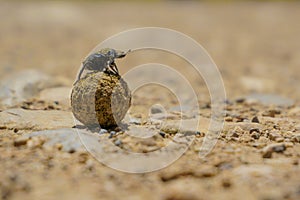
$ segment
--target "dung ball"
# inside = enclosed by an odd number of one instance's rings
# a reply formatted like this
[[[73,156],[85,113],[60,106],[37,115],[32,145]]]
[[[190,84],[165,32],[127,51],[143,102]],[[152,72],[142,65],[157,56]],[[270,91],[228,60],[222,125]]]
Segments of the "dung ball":
[[[122,120],[125,116],[131,104],[131,93],[126,82],[119,76],[113,74],[109,74],[104,72],[94,72],[88,74],[83,78],[76,82],[73,87],[71,95],[71,105],[73,114],[77,120],[78,120],[86,126],[89,127],[101,126],[101,128],[106,128],[118,125]]]

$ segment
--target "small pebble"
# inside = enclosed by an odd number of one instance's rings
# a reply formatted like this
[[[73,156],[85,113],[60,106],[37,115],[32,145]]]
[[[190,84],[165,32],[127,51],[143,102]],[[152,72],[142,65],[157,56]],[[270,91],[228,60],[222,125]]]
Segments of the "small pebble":
[[[75,148],[71,148],[68,150],[68,154],[69,152],[71,154],[76,152],[76,149]]]
[[[20,137],[14,140],[14,146],[18,147],[19,146],[26,145],[28,140],[30,139],[26,137]]]
[[[195,134],[199,136],[203,136],[205,135],[200,132],[201,131],[196,131],[196,133]]]
[[[116,132],[115,131],[111,131],[109,137],[110,138],[112,138],[115,134],[116,136]]]
[[[235,100],[237,104],[238,103],[244,103],[246,99],[244,97],[240,97],[242,98],[239,98]]]
[[[115,131],[111,131],[110,134],[115,135],[117,133]]]
[[[238,126],[233,129],[235,130],[229,131],[229,136],[232,138],[236,138],[240,137],[240,134],[241,136],[244,132],[242,128]]]
[[[227,116],[226,118],[225,116],[225,121],[228,122],[233,122],[233,118],[231,116]]]
[[[118,139],[119,140],[116,140],[114,144],[117,146],[118,146],[122,145],[122,141]]]
[[[79,154],[78,161],[80,163],[86,163],[86,162],[88,159],[89,154],[85,152],[83,152]]]
[[[101,135],[109,132],[105,129],[101,129],[99,132],[100,136]]]
[[[298,165],[299,163],[300,162],[296,159],[295,158],[292,162],[293,165]]]
[[[268,136],[270,140],[276,141],[275,140],[280,137],[282,136],[276,131],[271,131]]]
[[[251,122],[254,123],[260,123],[260,122],[257,116],[256,116],[252,118]]]
[[[58,143],[53,146],[58,150],[62,150],[63,146],[61,143]]]
[[[262,152],[263,152],[263,158],[270,158],[272,157],[272,153],[274,152],[281,153],[285,151],[286,149],[286,148],[285,144],[281,143],[277,143],[279,144],[271,144],[265,147]]]
[[[7,129],[7,127],[3,125],[0,125],[0,130],[3,129]]]
[[[260,133],[255,131],[251,133],[251,137],[255,139],[259,139],[260,137]]]
[[[251,134],[254,132],[260,133],[260,130],[257,128],[251,128],[249,131],[250,135]]]
[[[150,108],[152,109],[150,110],[152,114],[161,113],[164,111],[162,106],[160,105],[154,105]]]
[[[160,131],[159,134],[161,137],[165,138],[166,134],[165,132]]]
[[[266,110],[268,111],[264,111],[262,114],[262,116],[269,117],[273,117],[274,118],[276,113],[275,112],[274,110]]]
[[[224,188],[228,188],[231,187],[232,183],[231,183],[230,179],[223,179],[222,181],[222,185]]]
[[[284,138],[283,137],[279,137],[274,140],[277,142],[283,142],[284,140]]]
[[[240,134],[236,132],[234,132],[229,136],[233,137],[238,138]]]

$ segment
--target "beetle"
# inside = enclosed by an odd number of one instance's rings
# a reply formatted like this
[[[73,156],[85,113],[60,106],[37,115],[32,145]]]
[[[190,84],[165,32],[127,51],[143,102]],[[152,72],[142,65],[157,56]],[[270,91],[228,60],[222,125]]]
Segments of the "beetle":
[[[95,71],[111,72],[119,76],[119,72],[115,62],[116,57],[117,58],[122,58],[126,56],[131,50],[129,50],[126,52],[121,51],[109,48],[104,48],[99,51],[94,53],[90,55],[83,61],[82,66],[78,75],[77,80],[75,83],[80,79],[83,72],[86,69],[90,70]]]

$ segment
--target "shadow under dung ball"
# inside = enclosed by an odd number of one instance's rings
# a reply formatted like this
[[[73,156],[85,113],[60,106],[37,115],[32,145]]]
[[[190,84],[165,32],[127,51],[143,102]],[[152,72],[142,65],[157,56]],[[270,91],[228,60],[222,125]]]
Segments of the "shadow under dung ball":
[[[107,128],[112,126],[116,126],[125,116],[131,104],[131,93],[126,82],[119,76],[112,74],[108,74],[104,72],[96,72],[88,74],[83,78],[76,82],[72,89],[71,98],[71,103],[72,111],[75,117],[83,124],[88,127],[96,127]]]

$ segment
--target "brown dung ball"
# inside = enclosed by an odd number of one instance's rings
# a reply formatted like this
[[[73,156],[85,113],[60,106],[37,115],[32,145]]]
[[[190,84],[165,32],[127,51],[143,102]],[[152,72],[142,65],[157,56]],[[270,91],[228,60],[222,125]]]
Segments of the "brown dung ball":
[[[131,93],[126,82],[119,76],[113,74],[109,74],[102,72],[94,72],[86,75],[86,76],[75,83],[71,95],[71,103],[72,111],[74,115],[80,122],[89,127],[101,126],[101,128],[105,128],[117,125],[125,116],[131,104]]]

